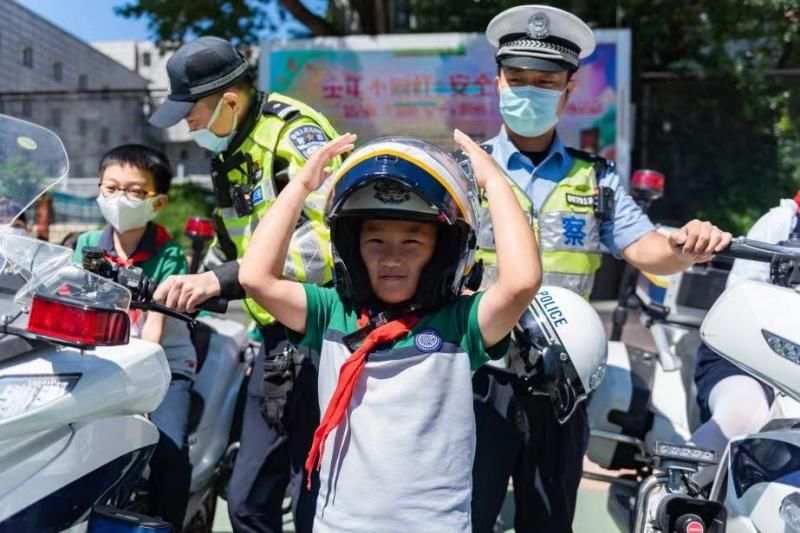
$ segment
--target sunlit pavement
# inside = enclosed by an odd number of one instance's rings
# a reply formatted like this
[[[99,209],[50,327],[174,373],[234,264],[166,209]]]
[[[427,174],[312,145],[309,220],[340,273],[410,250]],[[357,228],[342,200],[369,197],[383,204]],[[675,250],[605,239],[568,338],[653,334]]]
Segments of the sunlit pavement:
[[[596,481],[584,479],[580,486],[575,520],[573,525],[574,533],[620,533],[619,529],[612,520],[606,508],[607,494],[607,484]],[[623,341],[645,349],[654,350],[652,340],[647,331],[632,317],[629,321],[624,333]],[[214,524],[214,533],[229,533],[233,531],[229,521],[226,502],[219,499]],[[513,493],[510,486],[500,518],[501,523],[507,528],[506,533],[513,532]],[[612,302],[603,302],[595,306],[607,326],[614,306]],[[288,519],[284,526],[284,531],[288,533],[294,532],[293,524]],[[598,467],[587,462],[584,466],[586,470],[598,472]]]
[[[607,485],[603,483],[587,480],[583,481],[579,494],[576,515],[573,528],[575,533],[616,533],[620,532],[611,519],[606,509]],[[213,529],[214,533],[229,533],[233,531],[228,518],[227,506],[224,500],[219,499]],[[513,494],[510,487],[500,518],[501,523],[507,527],[506,532],[513,533]],[[295,531],[291,521],[287,521],[284,525],[284,531],[288,533]]]

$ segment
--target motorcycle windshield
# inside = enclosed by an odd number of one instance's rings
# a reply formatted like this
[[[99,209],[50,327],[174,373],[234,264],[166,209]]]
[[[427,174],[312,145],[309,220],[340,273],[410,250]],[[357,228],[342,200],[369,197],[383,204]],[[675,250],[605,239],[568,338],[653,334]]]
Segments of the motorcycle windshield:
[[[15,221],[42,195],[65,177],[68,170],[68,157],[61,140],[51,131],[31,123],[0,114],[0,273],[22,278],[26,284],[16,293],[14,301],[24,309],[28,307],[34,295],[56,296],[79,305],[96,305],[128,311],[131,293],[122,286],[87,272],[71,263],[72,249],[28,237],[23,225],[16,227]]]
[[[34,295],[55,297],[76,305],[98,307],[125,311],[129,309],[131,297],[129,290],[114,282],[86,271],[72,262],[73,251],[68,248],[28,237],[6,233],[0,246],[8,262],[7,272],[12,271],[26,280],[26,284],[16,293],[15,302],[24,308],[29,307]]]
[[[68,158],[64,147],[58,136],[46,128],[8,116],[0,114],[0,227],[8,227],[45,192],[65,177],[68,170]]]

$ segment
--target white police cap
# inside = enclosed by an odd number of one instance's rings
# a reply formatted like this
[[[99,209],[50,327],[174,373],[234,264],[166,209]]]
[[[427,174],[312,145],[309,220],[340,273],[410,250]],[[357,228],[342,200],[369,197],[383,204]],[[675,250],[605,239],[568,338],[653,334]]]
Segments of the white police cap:
[[[595,48],[595,39],[592,30],[578,17],[566,11],[546,5],[524,5],[508,9],[494,17],[487,27],[486,36],[490,43],[497,48],[496,60],[501,65],[531,70],[550,71],[577,70],[582,59],[591,55]]]

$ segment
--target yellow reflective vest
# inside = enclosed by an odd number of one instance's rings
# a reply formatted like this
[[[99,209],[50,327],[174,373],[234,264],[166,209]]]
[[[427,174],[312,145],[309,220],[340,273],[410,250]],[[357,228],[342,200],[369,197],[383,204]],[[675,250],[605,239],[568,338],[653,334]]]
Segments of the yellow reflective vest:
[[[254,105],[260,106],[260,113],[246,138],[230,154],[226,152],[212,160],[212,175],[218,207],[215,214],[218,237],[214,244],[214,253],[225,260],[240,260],[259,221],[274,203],[282,183],[291,178],[313,153],[328,140],[338,135],[335,129],[323,115],[301,102],[272,92],[267,98],[260,94]],[[299,223],[292,238],[284,269],[284,277],[301,282],[324,284],[331,281],[333,261],[331,253],[329,232],[323,220],[326,191],[324,187],[308,197]],[[276,320],[250,297],[243,300],[244,310],[261,326],[272,324]],[[229,201],[220,202],[220,192],[229,196]],[[338,157],[332,165],[336,169],[342,162]]]
[[[557,184],[537,213],[532,201],[509,177],[509,181],[521,206],[530,219],[532,228],[536,235],[542,257],[543,275],[543,285],[552,285],[567,288],[588,299],[592,289],[596,272],[600,267],[602,256],[600,248],[600,220],[595,214],[595,202],[598,184],[594,161],[577,157],[573,154],[574,162],[566,177]],[[497,279],[495,243],[492,226],[485,197],[482,199],[476,259],[484,260],[484,288],[489,286]]]

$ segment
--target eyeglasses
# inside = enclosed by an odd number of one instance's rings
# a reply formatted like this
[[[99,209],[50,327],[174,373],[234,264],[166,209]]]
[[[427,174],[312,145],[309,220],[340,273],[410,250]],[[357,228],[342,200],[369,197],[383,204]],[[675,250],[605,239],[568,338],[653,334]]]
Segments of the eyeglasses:
[[[157,195],[157,192],[148,191],[138,187],[130,188],[124,188],[109,184],[103,184],[99,184],[101,193],[107,198],[116,196],[121,193],[124,193],[128,199],[138,201],[144,200],[146,198],[152,197]]]

